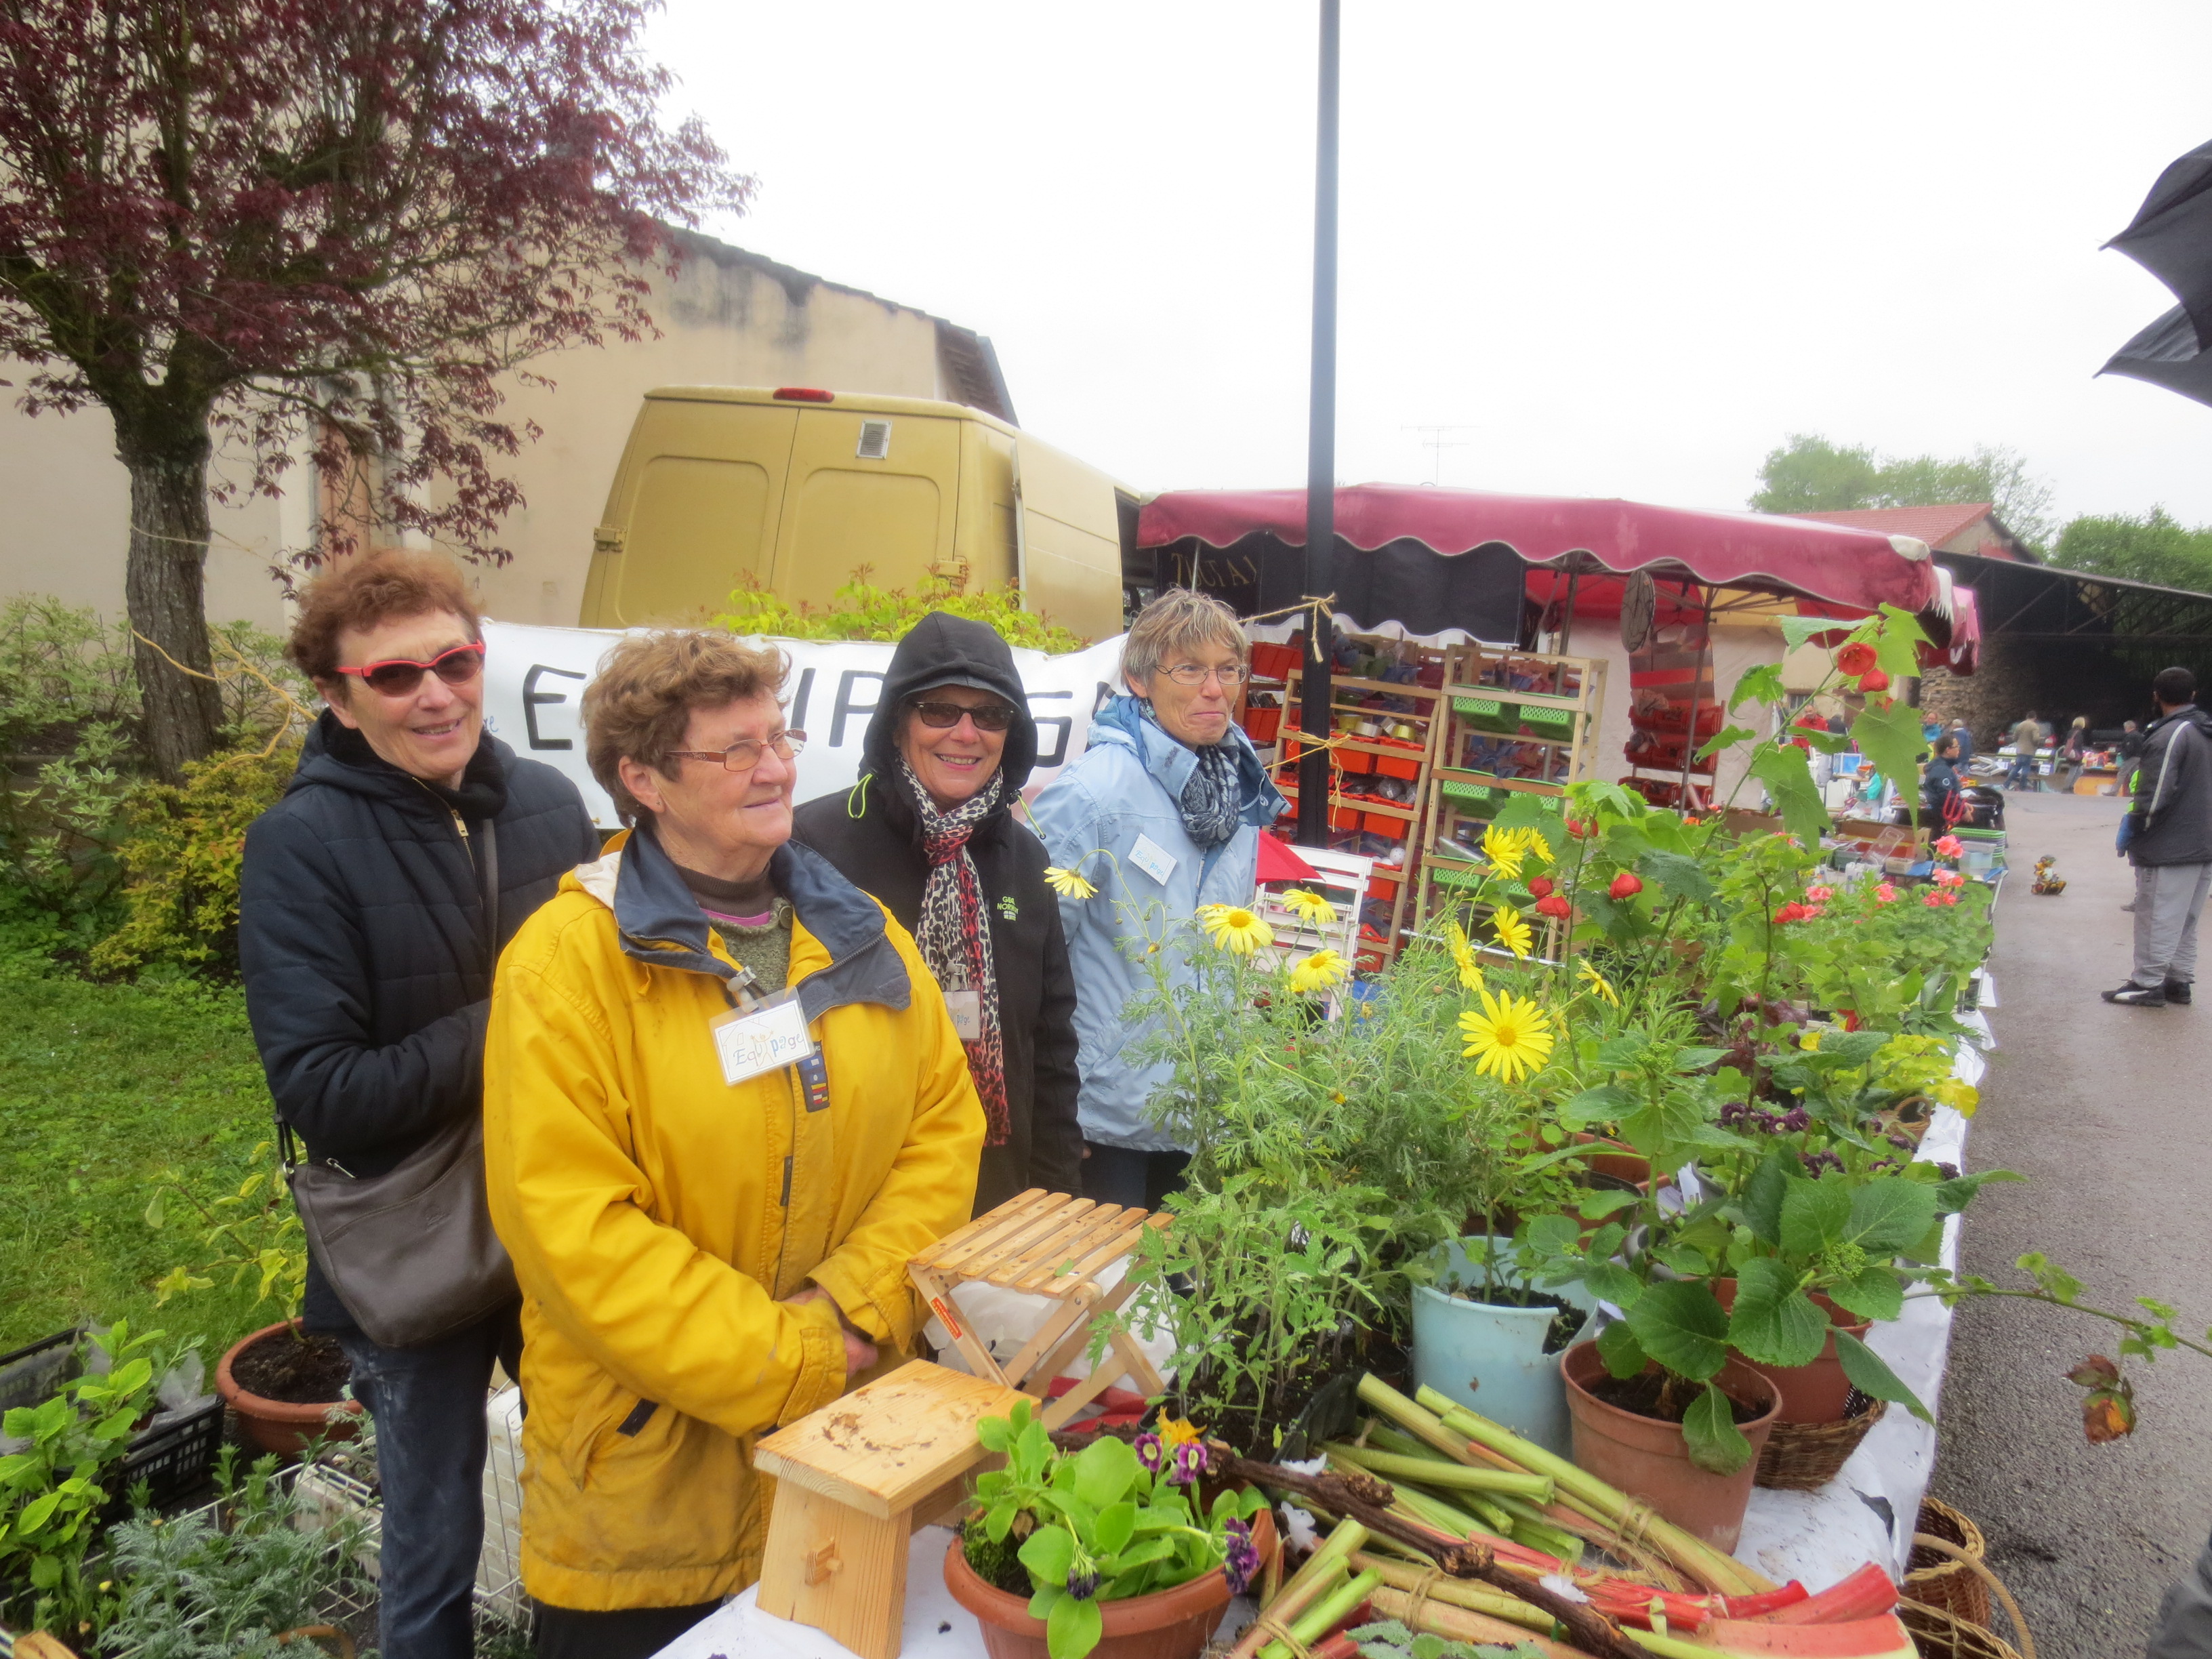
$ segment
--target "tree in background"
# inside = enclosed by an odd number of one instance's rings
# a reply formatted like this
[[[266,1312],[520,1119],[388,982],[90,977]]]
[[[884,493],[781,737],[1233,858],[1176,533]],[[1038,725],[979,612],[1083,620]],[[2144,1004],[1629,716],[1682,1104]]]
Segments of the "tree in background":
[[[2040,551],[2056,528],[2048,514],[2053,495],[2050,486],[2030,472],[2023,457],[2008,448],[1981,447],[1964,459],[1880,457],[1869,447],[1839,447],[1816,434],[1793,434],[1785,445],[1769,453],[1759,472],[1761,487],[1747,502],[1753,511],[1784,514],[1989,501],[2005,526],[2023,542]]]
[[[2053,562],[2064,568],[2203,592],[2212,592],[2212,526],[2191,530],[2179,524],[2160,506],[2142,515],[2081,516],[2070,521],[2058,538]]]
[[[434,538],[467,556],[503,562],[496,528],[520,494],[497,466],[538,432],[502,419],[498,376],[550,351],[647,333],[648,274],[676,257],[667,219],[689,224],[709,207],[741,208],[750,191],[695,119],[665,129],[656,109],[672,79],[638,48],[649,0],[9,0],[0,7],[0,353],[33,365],[21,404],[30,413],[105,406],[131,483],[126,591],[151,760],[167,780],[213,749],[221,715],[203,609],[211,462],[220,441],[239,468],[216,491],[273,494],[301,447],[322,479],[368,509],[353,525],[336,519],[307,559],[344,550],[362,520]]]

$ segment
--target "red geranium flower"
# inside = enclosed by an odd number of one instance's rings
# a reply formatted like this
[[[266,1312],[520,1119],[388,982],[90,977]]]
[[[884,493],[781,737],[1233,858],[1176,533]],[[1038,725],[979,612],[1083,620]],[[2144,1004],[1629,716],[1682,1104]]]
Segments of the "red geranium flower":
[[[1878,658],[1873,647],[1862,641],[1850,641],[1838,649],[1834,659],[1837,667],[1844,676],[1856,678],[1877,667]]]
[[[1614,878],[1607,890],[1609,896],[1617,901],[1635,896],[1642,890],[1644,884],[1638,877],[1629,872],[1622,872]]]

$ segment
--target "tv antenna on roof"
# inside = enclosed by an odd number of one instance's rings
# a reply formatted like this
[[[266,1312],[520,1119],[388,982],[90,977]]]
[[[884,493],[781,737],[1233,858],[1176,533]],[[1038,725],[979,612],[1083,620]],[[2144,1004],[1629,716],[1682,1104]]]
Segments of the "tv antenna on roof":
[[[1473,423],[1452,424],[1409,425],[1401,428],[1425,434],[1421,440],[1422,447],[1430,450],[1431,458],[1431,475],[1427,483],[1431,486],[1438,485],[1442,453],[1444,449],[1471,447],[1465,441],[1447,440],[1444,434],[1451,432],[1478,429]]]

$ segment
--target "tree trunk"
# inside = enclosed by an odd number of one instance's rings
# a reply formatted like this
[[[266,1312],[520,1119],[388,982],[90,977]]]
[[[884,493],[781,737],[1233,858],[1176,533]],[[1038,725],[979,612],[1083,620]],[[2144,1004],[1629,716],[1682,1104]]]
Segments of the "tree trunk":
[[[155,770],[165,781],[179,781],[185,763],[207,757],[215,747],[221,712],[218,685],[210,678],[211,661],[204,607],[204,568],[210,532],[207,494],[210,443],[204,432],[194,441],[155,449],[124,441],[118,449],[131,477],[131,512],[126,571],[128,617],[137,635],[132,651],[143,701],[146,740]]]

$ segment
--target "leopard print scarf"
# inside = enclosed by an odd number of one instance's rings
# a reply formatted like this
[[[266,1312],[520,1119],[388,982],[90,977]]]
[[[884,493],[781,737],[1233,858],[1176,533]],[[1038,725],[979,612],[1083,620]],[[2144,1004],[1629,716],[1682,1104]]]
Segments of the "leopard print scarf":
[[[915,941],[925,962],[945,990],[976,989],[980,1010],[979,1036],[963,1044],[987,1120],[987,1146],[1003,1145],[1009,1135],[1009,1116],[999,996],[988,912],[978,870],[967,845],[975,828],[996,808],[1003,793],[1003,773],[967,801],[951,810],[939,810],[902,757],[901,776],[918,813],[929,871],[922,897]]]

